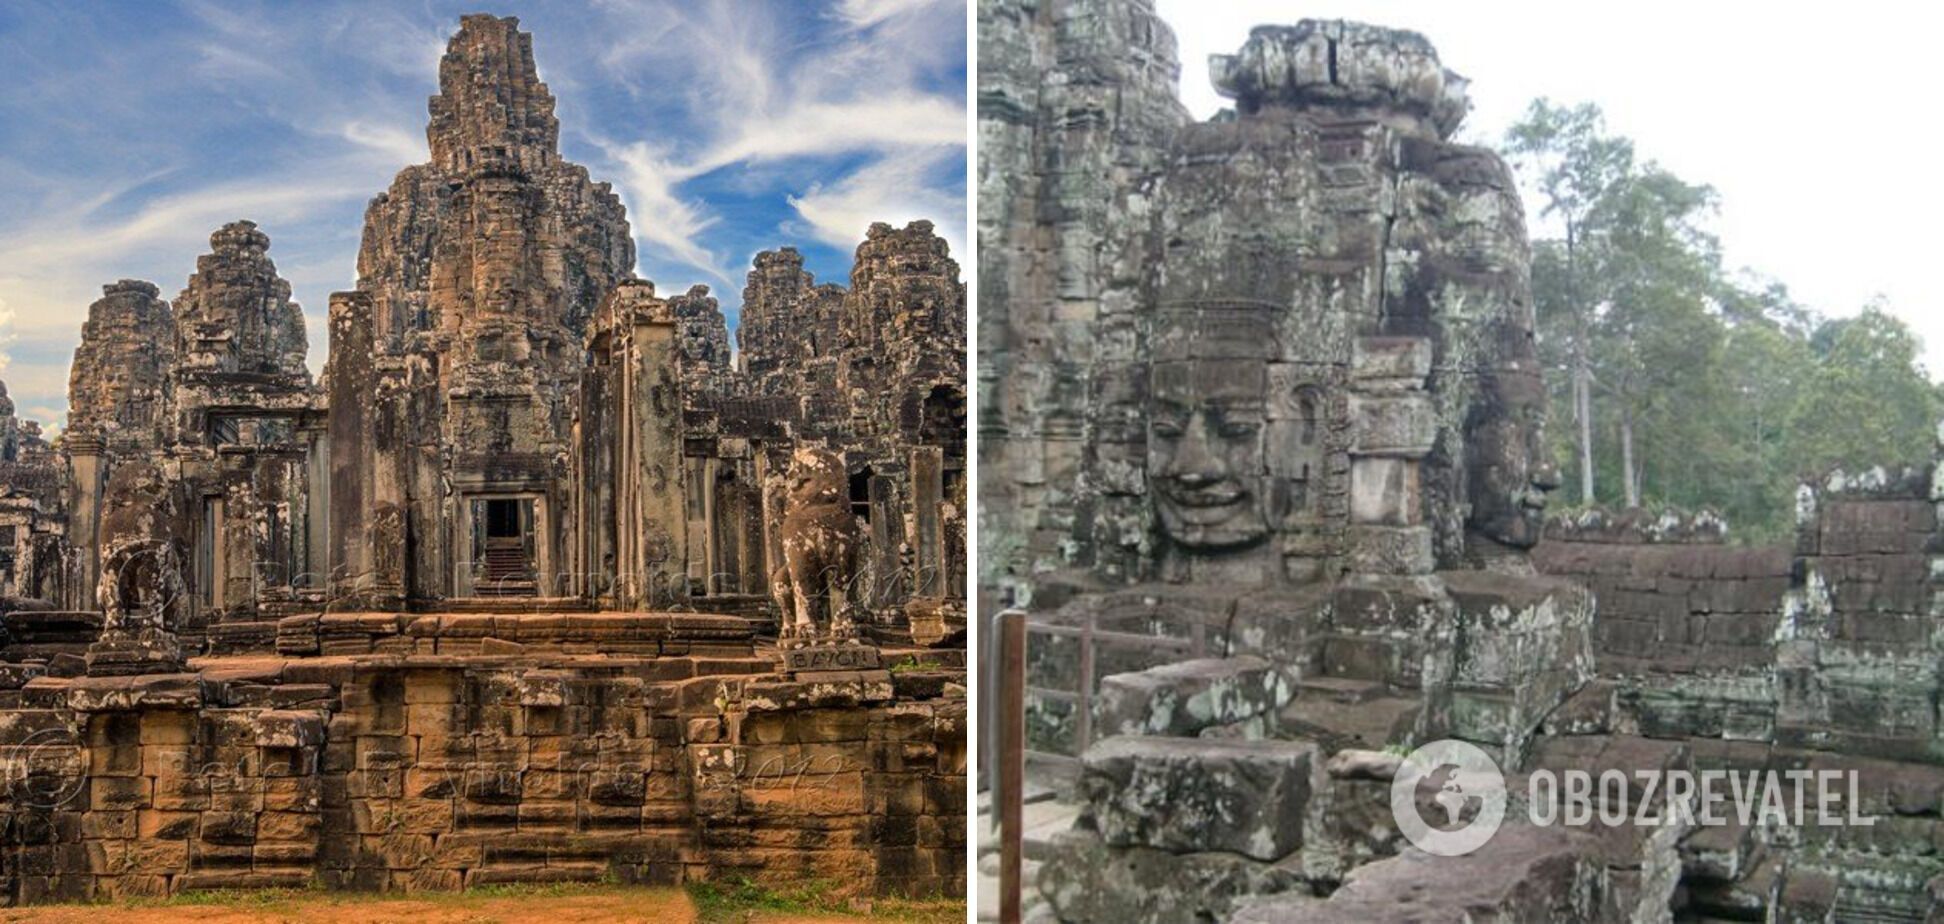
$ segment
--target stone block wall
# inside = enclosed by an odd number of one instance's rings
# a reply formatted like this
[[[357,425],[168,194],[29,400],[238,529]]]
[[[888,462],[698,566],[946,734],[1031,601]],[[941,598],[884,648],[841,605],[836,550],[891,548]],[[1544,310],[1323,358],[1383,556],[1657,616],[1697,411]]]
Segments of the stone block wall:
[[[1859,473],[1835,472],[1799,488],[1794,547],[1741,548],[1723,544],[1720,529],[1677,517],[1660,521],[1555,523],[1534,559],[1542,570],[1584,580],[1596,594],[1596,681],[1547,720],[1541,754],[1579,753],[1604,741],[1657,739],[1683,747],[1697,770],[1843,770],[1858,774],[1860,813],[1879,818],[1874,827],[1762,826],[1701,829],[1681,843],[1682,884],[1691,914],[1724,916],[1767,915],[1770,920],[1922,920],[1935,913],[1944,867],[1934,851],[1944,833],[1937,795],[1944,790],[1944,756],[1936,714],[1944,606],[1938,595],[1938,490],[1933,471],[1918,467],[1878,468]]]
[[[1785,547],[1741,547],[1726,544],[1718,521],[1699,514],[1666,516],[1650,522],[1584,517],[1575,522],[1554,520],[1532,558],[1537,569],[1547,574],[1572,578],[1586,585],[1595,596],[1594,651],[1600,672],[1610,674],[1647,670],[1690,673],[1766,667],[1772,660],[1770,644],[1783,597],[1788,592],[1793,556]]]
[[[5,693],[0,742],[10,757],[0,887],[14,903],[158,896],[199,889],[283,887],[397,891],[446,890],[508,882],[621,881],[668,884],[738,875],[777,880],[817,876],[877,893],[955,893],[963,890],[966,732],[962,674],[953,669],[906,669],[876,683],[801,684],[777,678],[762,659],[495,659],[434,657],[235,661],[191,674],[117,678],[35,678]]]

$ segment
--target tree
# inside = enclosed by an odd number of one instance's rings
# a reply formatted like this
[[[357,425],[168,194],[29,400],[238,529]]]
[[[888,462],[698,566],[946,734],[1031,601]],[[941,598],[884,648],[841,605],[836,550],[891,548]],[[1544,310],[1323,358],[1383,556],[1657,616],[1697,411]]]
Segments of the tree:
[[[1583,283],[1579,253],[1590,215],[1612,187],[1632,169],[1633,147],[1629,140],[1607,136],[1601,111],[1591,103],[1565,108],[1543,98],[1532,101],[1525,118],[1507,131],[1506,149],[1535,179],[1546,201],[1540,215],[1560,219],[1565,231],[1554,278],[1558,287],[1554,298],[1536,300],[1536,309],[1558,322],[1550,325],[1563,338],[1572,390],[1571,401],[1578,437],[1578,462],[1582,504],[1593,504],[1595,496],[1592,420],[1592,330],[1597,302]]]
[[[1562,233],[1533,241],[1532,282],[1540,352],[1557,405],[1571,408],[1574,432],[1554,431],[1559,447],[1576,456],[1582,504],[1710,506],[1724,513],[1743,540],[1772,541],[1793,529],[1793,492],[1800,477],[1838,466],[1849,468],[1913,460],[1926,455],[1944,401],[1919,362],[1921,346],[1910,330],[1878,303],[1849,318],[1827,320],[1794,301],[1785,286],[1763,277],[1723,272],[1719,243],[1706,227],[1716,205],[1712,188],[1688,182],[1649,160],[1637,160],[1632,142],[1606,133],[1597,106],[1560,106],[1542,98],[1507,135],[1507,147],[1539,193],[1540,217],[1556,219]]]
[[[1928,457],[1940,409],[1939,395],[1918,361],[1922,342],[1878,300],[1854,317],[1826,321],[1816,328],[1808,342],[1817,362],[1790,419],[1791,450],[1799,473],[1819,473],[1837,467],[1855,469],[1877,464],[1914,462]]]
[[[1616,179],[1591,210],[1589,226],[1598,231],[1587,238],[1589,287],[1603,296],[1591,338],[1593,379],[1616,407],[1621,456],[1620,475],[1626,507],[1641,506],[1642,455],[1639,445],[1641,417],[1667,407],[1679,394],[1710,391],[1710,384],[1696,379],[1712,371],[1723,330],[1708,301],[1719,277],[1718,243],[1698,223],[1714,209],[1714,193],[1709,187],[1689,184],[1651,162]]]

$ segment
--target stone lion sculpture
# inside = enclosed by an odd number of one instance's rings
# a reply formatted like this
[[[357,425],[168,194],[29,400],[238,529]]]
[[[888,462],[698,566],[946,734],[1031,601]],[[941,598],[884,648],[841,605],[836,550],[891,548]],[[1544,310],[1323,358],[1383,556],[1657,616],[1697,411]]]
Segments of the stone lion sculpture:
[[[105,489],[107,501],[101,527],[104,555],[95,594],[104,616],[102,635],[87,649],[86,661],[89,674],[112,675],[180,671],[183,657],[175,634],[177,613],[185,597],[181,558],[172,534],[176,510],[160,472],[147,460],[132,460],[116,468]]]
[[[785,484],[784,508],[781,520],[782,564],[771,573],[772,595],[780,610],[782,637],[844,637],[855,633],[855,625],[849,614],[851,589],[861,569],[863,538],[849,504],[845,466],[837,453],[817,448],[797,448]]]

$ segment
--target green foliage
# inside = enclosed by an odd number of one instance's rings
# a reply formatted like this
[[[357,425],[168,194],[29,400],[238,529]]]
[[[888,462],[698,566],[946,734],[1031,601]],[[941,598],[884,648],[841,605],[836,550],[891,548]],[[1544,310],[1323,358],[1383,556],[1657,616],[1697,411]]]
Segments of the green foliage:
[[[928,659],[920,660],[916,655],[911,655],[890,664],[886,668],[889,673],[898,674],[921,671],[931,671],[944,669],[943,663],[937,659]]]
[[[1625,507],[1632,486],[1639,506],[1720,510],[1741,542],[1770,542],[1790,530],[1794,488],[1801,478],[1831,469],[1925,459],[1944,401],[1920,364],[1921,344],[1909,328],[1875,303],[1854,317],[1827,319],[1796,303],[1780,283],[1723,270],[1719,244],[1706,227],[1716,203],[1711,187],[1687,182],[1651,161],[1639,161],[1632,141],[1608,133],[1596,105],[1567,107],[1540,99],[1506,135],[1506,149],[1541,195],[1540,215],[1561,225],[1556,234],[1533,241],[1533,289],[1538,338],[1554,405],[1553,447],[1571,484],[1586,485],[1596,504]],[[1581,463],[1580,414],[1586,415],[1590,472]],[[1576,373],[1590,384],[1583,396],[1573,390]]]
[[[1904,324],[1874,304],[1855,317],[1824,322],[1813,334],[1809,344],[1816,357],[1815,371],[1789,419],[1800,463],[1814,473],[1836,467],[1857,468],[1878,464],[1917,462],[1927,459],[1939,410],[1939,393],[1924,374],[1918,358],[1922,345]]]

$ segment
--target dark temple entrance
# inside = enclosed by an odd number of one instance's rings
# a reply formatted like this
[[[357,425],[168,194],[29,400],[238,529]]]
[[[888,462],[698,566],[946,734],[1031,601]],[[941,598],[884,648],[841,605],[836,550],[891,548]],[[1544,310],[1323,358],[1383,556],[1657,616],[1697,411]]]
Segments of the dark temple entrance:
[[[475,593],[480,596],[535,596],[537,592],[534,533],[533,500],[519,498],[496,498],[473,501],[474,531]]]

